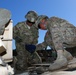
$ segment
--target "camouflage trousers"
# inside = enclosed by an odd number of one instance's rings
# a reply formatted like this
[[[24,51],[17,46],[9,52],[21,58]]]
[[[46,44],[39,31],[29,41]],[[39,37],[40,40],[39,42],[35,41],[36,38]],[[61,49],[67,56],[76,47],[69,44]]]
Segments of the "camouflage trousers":
[[[36,52],[32,53],[32,54],[27,51],[24,46],[23,44],[22,46],[19,44],[18,43],[16,48],[18,49],[16,49],[17,51],[16,61],[15,66],[15,70],[18,70],[22,72],[28,69],[29,65],[29,64],[40,63],[41,63],[41,59],[40,58]]]

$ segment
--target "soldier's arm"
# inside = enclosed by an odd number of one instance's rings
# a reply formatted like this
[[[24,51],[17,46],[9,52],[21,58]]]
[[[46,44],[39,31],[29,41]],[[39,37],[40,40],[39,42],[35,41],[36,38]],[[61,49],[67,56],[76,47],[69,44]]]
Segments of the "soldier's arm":
[[[49,28],[50,33],[51,34],[50,37],[52,38],[52,43],[53,43],[53,45],[56,50],[63,50],[64,48],[63,48],[63,44],[62,44],[62,36],[60,31],[60,27],[59,24],[57,22],[51,22],[51,25],[50,24],[48,28]],[[51,27],[50,27],[51,26]]]
[[[33,42],[33,43],[35,46],[38,42],[38,37],[36,37]]]
[[[37,32],[33,41],[32,44],[37,45],[38,43],[39,33]]]
[[[18,30],[16,26],[14,26],[13,29],[13,37],[15,40],[16,35],[17,37]]]
[[[35,45],[38,44],[39,33],[38,29],[35,28],[35,26],[32,26],[33,30],[34,30],[33,35],[34,33],[34,39],[32,43]]]
[[[19,36],[20,32],[19,34],[19,28],[18,27],[19,23],[13,27],[13,37],[14,39]]]
[[[36,46],[36,51],[39,50],[41,50],[47,47],[47,45],[45,41],[41,43]]]

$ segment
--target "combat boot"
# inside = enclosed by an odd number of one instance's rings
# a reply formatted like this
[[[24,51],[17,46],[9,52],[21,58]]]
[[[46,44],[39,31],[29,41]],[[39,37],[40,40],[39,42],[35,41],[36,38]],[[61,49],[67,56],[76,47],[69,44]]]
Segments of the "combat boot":
[[[50,70],[56,70],[61,68],[67,66],[68,62],[64,55],[63,50],[58,50],[57,53],[57,59],[53,62],[55,63],[50,64],[49,69]]]

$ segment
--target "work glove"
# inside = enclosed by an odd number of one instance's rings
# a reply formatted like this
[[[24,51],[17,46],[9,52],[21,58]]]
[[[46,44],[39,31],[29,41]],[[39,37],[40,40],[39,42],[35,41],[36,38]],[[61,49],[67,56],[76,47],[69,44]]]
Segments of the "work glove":
[[[17,36],[16,38],[15,36],[15,41],[18,42],[22,42],[22,39],[21,38]]]
[[[28,52],[33,53],[35,52],[36,46],[31,44],[27,44],[26,43],[25,48]]]

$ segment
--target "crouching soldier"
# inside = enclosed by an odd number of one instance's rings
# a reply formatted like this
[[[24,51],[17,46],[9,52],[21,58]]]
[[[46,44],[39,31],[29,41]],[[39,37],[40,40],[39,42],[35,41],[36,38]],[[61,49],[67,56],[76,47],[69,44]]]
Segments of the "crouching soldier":
[[[47,30],[44,40],[44,42],[40,44],[37,45],[37,50],[41,49],[42,48],[46,48],[46,46],[49,46],[53,49],[57,51],[57,58],[52,65],[51,63],[49,69],[50,70],[54,70],[59,69],[65,66],[67,66],[68,62],[69,59],[73,59],[73,57],[70,53],[66,51],[66,48],[71,48],[76,46],[76,27],[72,24],[65,20],[58,17],[54,17],[48,18],[48,17],[44,15],[40,15],[42,16],[39,16],[36,22],[37,26],[37,28],[44,30]]]

